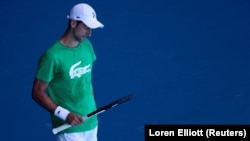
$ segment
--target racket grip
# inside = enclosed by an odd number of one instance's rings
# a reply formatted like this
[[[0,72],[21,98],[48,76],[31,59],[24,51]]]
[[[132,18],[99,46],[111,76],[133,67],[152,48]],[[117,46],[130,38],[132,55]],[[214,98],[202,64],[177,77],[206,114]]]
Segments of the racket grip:
[[[52,129],[53,134],[56,134],[71,127],[73,126],[69,124],[64,124],[60,126]],[[81,117],[84,119],[82,120],[85,120],[89,118],[86,116]]]
[[[62,131],[71,127],[73,125],[68,124],[64,124],[60,126],[59,127],[53,128],[52,132],[54,133],[52,134],[56,134]]]

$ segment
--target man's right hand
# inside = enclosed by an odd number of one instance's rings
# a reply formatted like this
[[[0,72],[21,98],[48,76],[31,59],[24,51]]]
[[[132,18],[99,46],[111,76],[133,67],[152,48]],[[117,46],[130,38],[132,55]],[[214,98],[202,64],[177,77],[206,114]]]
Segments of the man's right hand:
[[[71,113],[69,113],[66,119],[66,121],[67,123],[73,125],[71,126],[76,126],[80,124],[84,123],[84,121],[83,117],[77,114]]]

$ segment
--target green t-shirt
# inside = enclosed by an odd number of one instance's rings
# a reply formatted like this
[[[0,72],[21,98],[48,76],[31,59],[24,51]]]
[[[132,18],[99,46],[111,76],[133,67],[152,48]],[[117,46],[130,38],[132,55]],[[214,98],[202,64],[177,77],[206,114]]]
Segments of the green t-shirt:
[[[78,46],[74,48],[70,48],[65,46],[59,41],[55,42],[52,46],[45,51],[40,58],[38,63],[38,67],[36,73],[36,78],[43,81],[48,82],[48,93],[51,99],[57,104],[65,108],[74,113],[79,114],[83,116],[95,110],[96,110],[96,104],[94,100],[92,85],[92,79],[91,75],[93,63],[96,58],[92,45],[88,39],[84,39]],[[83,124],[69,128],[59,133],[68,133],[86,131],[92,129],[96,127],[98,123],[97,116],[92,117],[87,119]],[[57,127],[65,123],[66,122],[51,114],[52,126]]]

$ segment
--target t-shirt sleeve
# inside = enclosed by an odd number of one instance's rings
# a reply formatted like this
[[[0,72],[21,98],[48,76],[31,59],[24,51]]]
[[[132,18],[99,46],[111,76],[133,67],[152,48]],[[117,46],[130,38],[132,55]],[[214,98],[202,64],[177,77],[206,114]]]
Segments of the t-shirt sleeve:
[[[96,60],[96,56],[94,51],[92,43],[87,39],[86,38],[88,48],[89,48],[92,58],[93,62],[94,61]]]
[[[56,70],[56,66],[55,57],[51,54],[49,52],[45,52],[44,55],[43,53],[39,59],[37,68],[36,73],[36,78],[43,81],[48,82],[50,82],[53,78],[54,74],[55,76]]]

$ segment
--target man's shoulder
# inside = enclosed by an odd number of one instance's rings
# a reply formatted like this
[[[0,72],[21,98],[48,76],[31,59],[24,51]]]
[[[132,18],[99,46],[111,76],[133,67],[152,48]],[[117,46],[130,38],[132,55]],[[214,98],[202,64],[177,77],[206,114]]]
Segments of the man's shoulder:
[[[81,42],[81,44],[86,45],[91,45],[91,41],[87,38],[85,38],[84,41]]]
[[[58,41],[53,42],[55,43],[51,43],[53,44],[46,49],[44,51],[41,56],[42,57],[54,57],[56,53],[57,52],[59,47],[60,47],[60,42]]]
[[[52,55],[55,51],[56,53],[60,47],[61,46],[59,41],[56,41],[50,45],[44,52],[46,54],[51,54],[52,52]]]
[[[61,47],[61,45],[60,41],[56,41],[53,43],[52,44],[47,50],[49,51],[50,50],[55,50]]]

